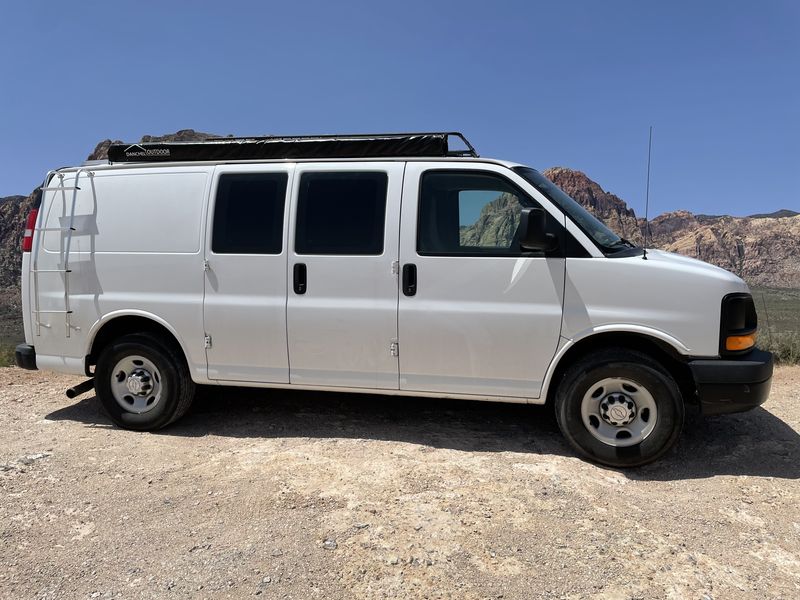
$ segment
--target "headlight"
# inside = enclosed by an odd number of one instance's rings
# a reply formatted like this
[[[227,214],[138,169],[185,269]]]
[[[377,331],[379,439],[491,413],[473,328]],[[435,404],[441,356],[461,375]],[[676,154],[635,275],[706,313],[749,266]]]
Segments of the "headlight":
[[[720,355],[733,355],[745,353],[755,347],[757,335],[757,316],[754,303],[751,295],[744,293],[733,293],[725,296],[722,301],[721,314],[720,343]]]

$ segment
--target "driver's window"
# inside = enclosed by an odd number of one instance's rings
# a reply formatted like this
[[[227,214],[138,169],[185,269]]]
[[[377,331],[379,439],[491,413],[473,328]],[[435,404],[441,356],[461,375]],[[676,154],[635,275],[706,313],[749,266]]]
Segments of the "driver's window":
[[[473,172],[429,171],[422,176],[420,195],[418,233],[418,251],[423,254],[468,255],[520,255],[518,230],[522,207],[531,205],[531,201],[514,186],[501,177],[488,173]]]

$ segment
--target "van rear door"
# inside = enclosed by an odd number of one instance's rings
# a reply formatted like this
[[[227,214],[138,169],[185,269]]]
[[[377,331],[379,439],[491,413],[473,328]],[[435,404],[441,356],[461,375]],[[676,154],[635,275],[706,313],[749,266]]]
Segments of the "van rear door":
[[[287,246],[284,223],[288,209],[287,194],[292,187],[293,165],[223,165],[216,168],[207,231],[204,312],[209,379],[215,380],[284,383],[289,383],[289,371],[286,334]]]

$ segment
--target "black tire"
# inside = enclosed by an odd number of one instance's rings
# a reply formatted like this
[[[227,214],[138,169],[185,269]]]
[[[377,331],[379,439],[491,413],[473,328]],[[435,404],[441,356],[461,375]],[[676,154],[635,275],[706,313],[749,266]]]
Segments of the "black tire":
[[[608,349],[586,356],[567,370],[557,389],[555,400],[556,419],[563,434],[579,454],[593,462],[617,468],[634,467],[653,462],[672,448],[680,436],[684,419],[684,402],[677,383],[663,367],[649,356],[639,352],[622,349]],[[655,425],[641,441],[632,445],[618,447],[602,441],[589,430],[590,425],[584,423],[581,408],[585,396],[605,380],[615,378],[629,381],[643,387],[655,403],[656,413]],[[587,417],[593,423],[597,422],[597,418]]]
[[[185,361],[181,353],[155,335],[148,333],[124,335],[106,347],[102,352],[98,360],[95,372],[95,391],[103,406],[113,422],[122,428],[143,431],[157,430],[174,422],[184,415],[190,407],[195,394],[195,385],[191,378]],[[120,377],[119,381],[124,380],[123,371],[115,373],[115,368],[129,357],[141,357],[157,368],[158,377],[153,376],[153,380],[158,380],[159,394],[152,407],[143,407],[144,412],[138,413],[123,406],[124,401],[118,401],[112,388],[115,378]]]

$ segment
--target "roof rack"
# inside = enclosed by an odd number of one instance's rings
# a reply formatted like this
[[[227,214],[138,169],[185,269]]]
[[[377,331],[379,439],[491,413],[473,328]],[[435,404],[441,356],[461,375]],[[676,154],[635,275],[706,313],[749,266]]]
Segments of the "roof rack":
[[[201,141],[179,142],[154,142],[110,145],[108,152],[109,162],[171,162],[274,159],[418,157],[479,156],[468,140],[459,132],[429,132],[423,133],[363,134],[357,135],[284,136],[211,138]],[[466,149],[452,150],[449,145],[450,138],[458,138],[464,145]]]

